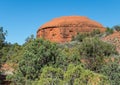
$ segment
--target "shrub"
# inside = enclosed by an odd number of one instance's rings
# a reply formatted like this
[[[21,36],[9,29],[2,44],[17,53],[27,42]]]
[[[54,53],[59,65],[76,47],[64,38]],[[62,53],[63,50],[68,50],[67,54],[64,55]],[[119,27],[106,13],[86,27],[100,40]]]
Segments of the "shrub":
[[[33,80],[37,79],[39,74],[40,74],[40,71],[43,66],[51,64],[55,64],[56,60],[56,59],[59,55],[59,52],[57,47],[55,43],[52,43],[48,41],[41,39],[36,39],[30,42],[28,42],[24,48],[24,50],[21,57],[22,57],[22,58],[19,63],[18,68],[18,70],[15,75],[17,76],[15,77],[19,77],[17,81],[19,81],[20,77],[18,76],[16,75],[20,73],[21,73],[20,75],[24,77],[22,78],[29,80]]]
[[[72,41],[77,41],[82,42],[84,38],[85,38],[90,34],[86,33],[79,33],[74,37],[73,36]]]
[[[104,76],[100,74],[95,73],[89,70],[85,70],[81,65],[77,65],[71,64],[68,66],[66,71],[60,68],[46,67],[44,67],[40,76],[40,79],[36,81],[34,81],[36,82],[32,84],[34,85],[109,85],[109,81],[108,81],[107,77]]]
[[[108,35],[113,34],[114,30],[111,28],[107,27],[106,30],[106,35]]]
[[[101,33],[99,29],[95,29],[91,32],[83,33],[79,33],[71,39],[73,40],[71,41],[77,41],[81,42],[87,37],[96,37],[94,36],[99,37]]]
[[[110,62],[109,62],[100,69],[102,74],[105,74],[103,75],[108,76],[109,80],[111,85],[120,85],[120,62],[119,64],[120,60],[120,58],[118,61],[118,58],[116,62],[116,59],[113,63],[112,61]]]
[[[80,54],[81,55],[85,57],[92,58],[90,57],[104,56],[109,56],[113,54],[117,54],[117,52],[115,46],[113,46],[113,45],[106,42],[101,41],[99,38],[97,38],[93,37],[95,38],[88,38],[84,39],[79,48]]]
[[[101,33],[99,29],[94,29],[92,30],[94,31],[90,32],[90,36],[95,37],[93,36],[97,36]]]
[[[81,55],[81,57],[86,59],[89,60],[89,63],[87,63],[87,67],[92,70],[95,71],[97,71],[98,72],[100,68],[104,63],[104,58],[105,56],[109,56],[115,54],[117,54],[117,52],[115,48],[116,47],[108,43],[104,42],[97,38],[86,38],[86,40],[85,38],[79,47],[80,57]]]
[[[68,48],[70,47],[65,47],[62,49],[60,49],[61,53],[60,57],[58,57],[56,61],[56,65],[60,66],[58,67],[66,68],[64,67],[68,66],[69,63],[78,64],[82,63],[80,62],[81,58],[79,54],[79,51],[77,47]]]

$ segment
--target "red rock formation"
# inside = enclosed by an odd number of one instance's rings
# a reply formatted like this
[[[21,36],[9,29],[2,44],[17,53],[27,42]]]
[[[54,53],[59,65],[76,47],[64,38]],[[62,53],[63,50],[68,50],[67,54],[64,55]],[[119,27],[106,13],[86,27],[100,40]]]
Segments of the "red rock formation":
[[[37,37],[39,37],[37,38],[42,37],[51,41],[56,42],[62,43],[60,42],[67,42],[72,40],[70,39],[78,33],[81,32],[83,33],[84,32],[90,32],[94,29],[98,29],[102,32],[105,31],[105,28],[100,24],[94,21],[87,18],[88,17],[78,16],[63,16],[65,17],[56,18],[49,22],[48,22],[40,27],[37,32]]]
[[[112,34],[102,38],[102,40],[110,43],[116,46],[117,51],[120,53],[120,32],[116,32],[116,31]]]

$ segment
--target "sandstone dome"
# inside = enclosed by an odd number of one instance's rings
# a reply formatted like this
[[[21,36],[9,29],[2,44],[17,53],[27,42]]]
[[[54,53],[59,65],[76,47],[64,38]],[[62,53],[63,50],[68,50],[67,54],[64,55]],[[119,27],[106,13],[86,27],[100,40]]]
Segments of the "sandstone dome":
[[[66,42],[70,41],[72,37],[76,35],[77,33],[82,32],[82,33],[86,32],[90,32],[94,29],[98,29],[102,32],[106,30],[105,29],[101,24],[86,17],[82,16],[65,16],[57,18],[56,18],[46,23],[39,28],[37,32],[37,37],[39,37],[37,38],[42,37],[51,41],[56,42]]]

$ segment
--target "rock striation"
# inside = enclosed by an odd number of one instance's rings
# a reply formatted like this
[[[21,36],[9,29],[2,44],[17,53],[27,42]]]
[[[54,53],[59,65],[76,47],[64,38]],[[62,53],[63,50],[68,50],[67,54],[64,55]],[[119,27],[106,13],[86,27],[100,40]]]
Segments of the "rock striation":
[[[102,32],[106,31],[105,30],[105,29],[102,25],[95,21],[89,19],[89,18],[82,16],[64,16],[62,17],[56,18],[46,23],[39,28],[37,32],[37,38],[38,38],[42,37],[48,40],[55,42],[62,43],[71,41],[72,37],[76,35],[76,34],[81,32],[82,33],[86,32],[90,32],[94,30],[94,29],[98,29]]]

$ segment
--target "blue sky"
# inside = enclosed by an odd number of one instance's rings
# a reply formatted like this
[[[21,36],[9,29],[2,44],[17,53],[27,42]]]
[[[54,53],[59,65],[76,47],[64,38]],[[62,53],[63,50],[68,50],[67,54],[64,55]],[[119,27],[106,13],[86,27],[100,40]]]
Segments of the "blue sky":
[[[26,38],[32,34],[34,34],[36,37],[36,32],[39,27],[46,22],[47,22],[54,18],[62,16],[75,15],[86,16],[93,20],[94,20],[101,23],[103,26],[107,26],[112,27],[112,26],[120,24],[120,0],[0,0],[0,26],[1,26],[6,30],[8,31],[8,35],[6,38],[7,41],[13,43],[18,42],[16,43],[22,44],[24,43]]]

